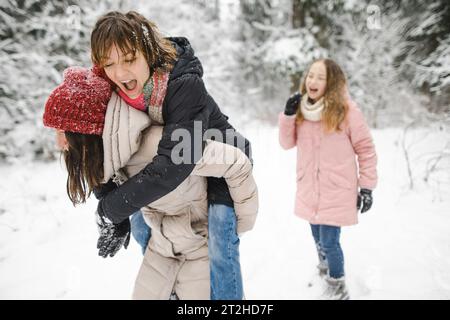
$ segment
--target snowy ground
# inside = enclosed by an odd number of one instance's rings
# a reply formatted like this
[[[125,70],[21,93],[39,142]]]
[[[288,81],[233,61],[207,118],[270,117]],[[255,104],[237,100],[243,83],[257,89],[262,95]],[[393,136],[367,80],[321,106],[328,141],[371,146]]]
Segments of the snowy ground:
[[[0,299],[129,299],[142,257],[136,242],[112,259],[99,258],[95,247],[97,236],[93,213],[96,203],[95,199],[77,209],[72,207],[65,193],[65,174],[62,164],[57,162],[48,164],[34,163],[0,167],[1,182],[0,187]],[[406,168],[401,152],[396,143],[400,134],[398,130],[373,131],[379,158],[379,186],[374,195],[374,208],[360,218],[360,225],[343,229],[342,242],[345,255],[348,285],[353,299],[450,299],[450,203],[449,190],[420,185],[413,191],[407,191]],[[322,290],[321,283],[315,275],[316,255],[308,224],[292,214],[295,185],[295,150],[283,151],[278,145],[276,128],[260,129],[254,128],[243,132],[254,142],[255,173],[260,193],[260,213],[254,230],[245,234],[241,241],[241,258],[247,299],[316,299]],[[423,148],[438,149],[445,140],[443,135],[423,144]],[[314,286],[307,287],[312,280]]]

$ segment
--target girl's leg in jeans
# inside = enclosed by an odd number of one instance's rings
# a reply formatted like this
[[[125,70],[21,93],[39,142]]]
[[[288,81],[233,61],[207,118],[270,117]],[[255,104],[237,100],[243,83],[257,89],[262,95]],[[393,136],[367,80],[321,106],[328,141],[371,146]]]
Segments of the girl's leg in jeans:
[[[239,245],[240,241],[236,232],[237,228],[237,223],[234,209],[225,205],[217,204],[213,204],[209,206],[208,215],[208,229],[209,233],[208,246],[210,262],[211,300],[239,300],[243,299],[243,288],[239,254]]]
[[[320,225],[320,241],[321,247],[325,254],[329,269],[329,277],[336,279],[344,277],[344,257],[342,249],[340,243],[340,236],[341,228],[339,227],[324,225]]]
[[[146,249],[148,245],[149,240],[151,236],[151,229],[146,223],[143,217],[143,215],[141,211],[137,211],[132,215],[130,220],[131,228],[131,232],[133,236],[137,243],[141,246],[143,254],[144,254]]]
[[[322,248],[320,241],[320,225],[310,224],[312,233],[315,243],[318,255],[319,261],[319,265],[317,266],[319,270],[321,275],[322,275],[322,273],[326,274],[328,268],[328,264],[326,260],[325,252]]]

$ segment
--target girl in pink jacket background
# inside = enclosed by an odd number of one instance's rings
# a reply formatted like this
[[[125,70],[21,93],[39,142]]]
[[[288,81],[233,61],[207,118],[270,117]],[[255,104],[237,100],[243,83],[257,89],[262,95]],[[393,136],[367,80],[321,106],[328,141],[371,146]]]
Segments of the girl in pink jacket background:
[[[322,59],[313,62],[306,72],[300,87],[300,93],[296,93],[288,99],[284,113],[279,115],[279,140],[282,148],[289,149],[297,146],[297,159],[296,172],[297,186],[295,208],[295,214],[310,223],[313,237],[318,251],[319,261],[319,274],[326,277],[327,289],[324,294],[325,299],[350,299],[345,283],[344,257],[340,242],[341,227],[357,224],[359,208],[362,214],[369,210],[372,204],[372,191],[377,185],[377,158],[371,134],[362,113],[348,95],[345,75],[340,67],[331,59]]]

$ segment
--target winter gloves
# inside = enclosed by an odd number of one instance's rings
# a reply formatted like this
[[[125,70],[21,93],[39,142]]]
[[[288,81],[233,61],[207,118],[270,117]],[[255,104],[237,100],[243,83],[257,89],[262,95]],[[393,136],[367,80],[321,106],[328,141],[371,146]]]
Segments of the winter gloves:
[[[116,224],[111,221],[106,217],[100,214],[96,211],[97,224],[99,231],[100,235],[97,244],[97,249],[99,249],[99,255],[105,258],[109,256],[112,257],[119,251],[123,244],[126,250],[130,241],[131,227],[130,222],[128,218],[121,222]]]
[[[361,214],[362,213],[364,213],[368,211],[371,207],[373,202],[372,191],[367,189],[362,188],[359,193],[357,197],[357,207],[358,211],[361,207],[362,204]]]
[[[300,93],[298,92],[295,93],[288,98],[290,99],[287,100],[284,112],[285,115],[290,116],[296,114],[300,104],[301,98],[302,97]]]
[[[99,256],[106,258],[107,256],[113,257],[120,249],[122,245],[127,249],[130,240],[131,228],[130,222],[128,218],[121,222],[116,224],[106,217],[101,210],[100,202],[96,214],[97,225],[100,235],[97,244],[97,249],[99,249]],[[93,192],[98,200],[100,200],[117,187],[116,183],[111,179],[106,183],[94,188]]]

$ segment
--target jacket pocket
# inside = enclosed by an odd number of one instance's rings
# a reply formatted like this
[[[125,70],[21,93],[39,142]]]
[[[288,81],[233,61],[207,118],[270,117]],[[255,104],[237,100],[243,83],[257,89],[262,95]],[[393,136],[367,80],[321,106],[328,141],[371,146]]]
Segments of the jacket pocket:
[[[175,255],[180,254],[187,254],[194,251],[198,249],[207,243],[207,237],[201,235],[197,233],[192,229],[190,213],[187,212],[180,215],[174,216],[165,216],[163,226],[163,233],[166,238],[172,243],[173,252]]]
[[[334,173],[330,172],[328,175],[328,177],[332,184],[333,184],[338,187],[344,188],[349,190],[351,189],[351,185],[350,182],[343,177]]]
[[[188,213],[189,220],[188,229],[193,237],[201,240],[206,239],[207,236],[205,234],[205,236],[201,234],[195,230],[194,225],[198,225],[200,230],[201,228],[200,226],[206,226],[206,230],[207,228],[207,224],[202,223],[201,221],[197,221],[196,223],[193,223],[192,218],[192,213],[190,208],[189,210],[189,215]]]

